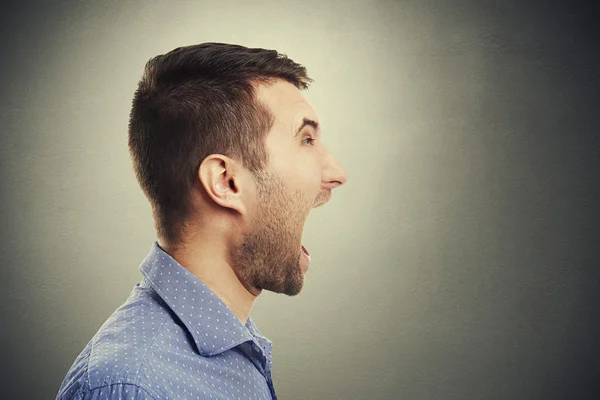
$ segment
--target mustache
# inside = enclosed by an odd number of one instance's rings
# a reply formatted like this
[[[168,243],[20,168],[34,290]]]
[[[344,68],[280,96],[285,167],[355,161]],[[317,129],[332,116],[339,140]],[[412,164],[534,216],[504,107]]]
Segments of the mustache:
[[[315,201],[315,205],[312,207],[315,208],[319,207],[325,204],[330,200],[331,196],[331,190],[327,190],[329,191],[321,192]]]

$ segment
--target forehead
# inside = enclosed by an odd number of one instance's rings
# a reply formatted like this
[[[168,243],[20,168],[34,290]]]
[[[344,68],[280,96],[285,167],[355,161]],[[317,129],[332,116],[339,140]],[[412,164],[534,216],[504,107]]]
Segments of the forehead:
[[[270,109],[275,119],[274,126],[289,132],[289,134],[293,134],[293,130],[301,125],[303,118],[308,118],[318,122],[318,117],[315,111],[304,97],[299,89],[289,82],[281,80],[278,80],[269,86],[262,84],[257,87],[256,94],[257,98]]]

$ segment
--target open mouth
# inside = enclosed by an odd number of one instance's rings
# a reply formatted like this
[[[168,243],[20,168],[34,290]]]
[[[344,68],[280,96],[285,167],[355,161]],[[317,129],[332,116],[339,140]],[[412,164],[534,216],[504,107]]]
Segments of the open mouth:
[[[310,255],[308,251],[307,250],[303,244],[302,246],[302,250],[306,255],[310,257]]]
[[[301,248],[301,252],[299,262],[300,267],[303,272],[307,271],[309,267],[311,262],[311,258],[307,249],[302,244]]]

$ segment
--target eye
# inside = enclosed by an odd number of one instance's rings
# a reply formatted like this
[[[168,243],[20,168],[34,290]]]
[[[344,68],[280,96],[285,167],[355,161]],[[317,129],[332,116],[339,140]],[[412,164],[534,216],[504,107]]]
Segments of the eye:
[[[311,142],[307,144],[311,145],[314,145],[314,141],[316,140],[311,137],[308,137],[304,139],[303,142],[304,143],[308,140]]]

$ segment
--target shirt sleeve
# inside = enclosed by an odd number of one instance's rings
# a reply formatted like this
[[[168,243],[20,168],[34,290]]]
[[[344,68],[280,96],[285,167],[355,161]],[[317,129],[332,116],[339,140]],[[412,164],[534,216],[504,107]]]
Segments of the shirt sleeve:
[[[92,389],[94,390],[79,393],[78,396],[73,397],[73,400],[157,400],[143,388],[133,384],[123,383],[119,383]]]

